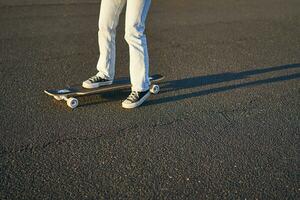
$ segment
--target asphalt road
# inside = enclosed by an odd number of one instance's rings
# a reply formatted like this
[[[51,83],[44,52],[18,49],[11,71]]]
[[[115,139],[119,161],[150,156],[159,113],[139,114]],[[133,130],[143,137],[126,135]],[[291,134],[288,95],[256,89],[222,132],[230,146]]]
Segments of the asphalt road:
[[[195,199],[299,199],[300,187],[299,155],[300,81],[300,0],[154,0],[149,14],[147,30],[152,74],[161,73],[167,77],[161,85],[162,90],[159,95],[151,97],[144,106],[134,110],[121,109],[121,100],[125,98],[129,91],[122,91],[80,98],[80,107],[72,111],[62,102],[58,102],[43,93],[44,89],[60,87],[82,81],[95,73],[95,66],[98,58],[97,35],[97,24],[100,0],[0,0],[0,163],[0,199]],[[117,77],[128,76],[128,48],[124,40],[124,12],[120,20],[117,43]]]

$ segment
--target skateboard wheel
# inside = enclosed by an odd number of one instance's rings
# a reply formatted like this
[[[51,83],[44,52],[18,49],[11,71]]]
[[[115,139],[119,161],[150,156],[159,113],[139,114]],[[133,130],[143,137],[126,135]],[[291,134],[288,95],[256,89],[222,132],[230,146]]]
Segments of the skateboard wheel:
[[[64,99],[59,96],[54,96],[55,99],[59,101],[63,100]]]
[[[67,100],[67,105],[71,108],[73,109],[77,107],[78,105],[78,100],[75,98],[70,98],[68,99]]]
[[[151,93],[154,94],[158,94],[160,90],[160,89],[159,85],[153,85],[150,90]]]

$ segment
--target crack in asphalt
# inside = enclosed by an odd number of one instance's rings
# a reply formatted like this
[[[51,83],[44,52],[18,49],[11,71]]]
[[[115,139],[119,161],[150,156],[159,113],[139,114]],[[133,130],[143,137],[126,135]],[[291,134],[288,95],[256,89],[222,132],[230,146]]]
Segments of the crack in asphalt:
[[[58,145],[66,143],[70,141],[84,141],[95,140],[99,138],[103,137],[103,135],[98,135],[94,137],[77,137],[61,138],[38,145],[29,144],[22,148],[15,150],[8,151],[4,150],[3,149],[1,153],[0,151],[0,156],[8,155],[10,154],[28,152],[32,152],[36,150],[40,150],[45,149],[50,146],[53,145],[57,144]],[[137,125],[132,125],[134,126],[124,128],[117,131],[117,133],[125,132],[131,130],[133,130],[137,128]]]
[[[47,148],[52,145],[60,145],[68,142],[77,141],[91,141],[96,140],[104,136],[103,135],[103,134],[92,137],[77,137],[61,138],[38,145],[30,144],[16,150],[12,150],[8,151],[3,149],[1,150],[0,148],[0,155],[1,157],[8,156],[12,154],[16,154],[29,152],[31,153],[35,151],[43,150]],[[192,123],[191,119],[195,118],[194,117],[189,115],[180,118],[176,118],[170,121],[161,123],[162,122],[153,123],[155,124],[149,124],[147,128],[155,129],[160,127],[167,126],[178,123],[179,122],[184,122],[187,126],[191,123]],[[226,123],[225,127],[222,127],[225,129],[233,124],[235,120],[228,115],[228,111],[210,111],[206,110],[207,114],[210,115],[213,113],[218,115],[222,117]],[[122,128],[116,131],[116,134],[123,133],[124,134],[142,127],[137,124],[135,124],[124,128]],[[240,109],[236,109],[238,110],[231,110],[231,112],[235,112]],[[219,133],[220,133],[220,130],[215,130]]]
[[[94,137],[77,137],[63,138],[59,138],[55,140],[44,143],[39,145],[29,144],[22,148],[16,150],[6,151],[7,150],[2,150],[2,152],[0,152],[0,156],[2,156],[2,157],[6,155],[24,153],[29,152],[31,153],[35,151],[46,149],[48,147],[52,145],[59,145],[72,141],[90,141],[98,139],[102,137],[103,137],[103,133],[102,135],[98,135]],[[163,123],[159,123],[153,124],[149,127],[154,128],[170,125],[178,122],[181,121],[187,120],[187,118],[178,118],[180,119],[175,119],[169,122]],[[134,124],[134,125],[120,129],[121,130],[116,131],[117,135],[119,133],[125,133],[139,128],[141,127],[136,124]]]

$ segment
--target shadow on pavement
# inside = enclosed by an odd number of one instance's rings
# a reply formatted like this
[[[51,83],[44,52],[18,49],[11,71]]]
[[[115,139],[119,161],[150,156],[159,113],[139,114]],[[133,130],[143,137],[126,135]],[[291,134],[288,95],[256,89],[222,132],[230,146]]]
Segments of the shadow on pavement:
[[[264,68],[260,69],[246,71],[235,73],[226,73],[195,77],[178,80],[174,80],[161,83],[161,93],[163,93],[185,89],[194,88],[207,85],[226,82],[237,80],[242,80],[251,77],[251,76],[271,72],[290,69],[295,68],[300,68],[300,63],[295,64],[291,64],[273,67]],[[175,96],[171,96],[163,98],[152,100],[147,101],[144,105],[145,106],[170,102],[177,101],[189,98],[201,96],[216,93],[222,92],[235,89],[260,85],[277,82],[295,79],[300,78],[300,73],[294,73],[294,74],[276,77],[260,80],[243,83],[236,84],[232,85],[219,87],[202,90],[195,92]]]
[[[107,92],[99,94],[85,95],[87,96],[78,97],[79,101],[79,106],[77,107],[82,107],[99,104],[106,103],[114,102],[116,101],[120,101],[120,102],[126,98],[130,92],[131,91],[127,89],[125,90],[119,89],[121,90],[110,91],[112,92]]]

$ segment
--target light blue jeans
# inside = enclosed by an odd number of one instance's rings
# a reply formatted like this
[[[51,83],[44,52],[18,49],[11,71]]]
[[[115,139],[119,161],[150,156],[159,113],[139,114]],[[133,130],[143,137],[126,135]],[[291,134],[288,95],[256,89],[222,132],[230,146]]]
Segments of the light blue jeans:
[[[149,81],[149,61],[147,43],[146,37],[144,33],[147,14],[152,0],[102,0],[101,4],[99,20],[99,28],[98,37],[100,56],[97,65],[98,75],[104,78],[114,80],[115,68],[116,50],[115,46],[116,28],[118,24],[120,14],[127,1],[126,13],[125,38],[129,46],[130,62],[130,78],[132,86],[131,90],[141,92],[149,89],[150,82]]]

